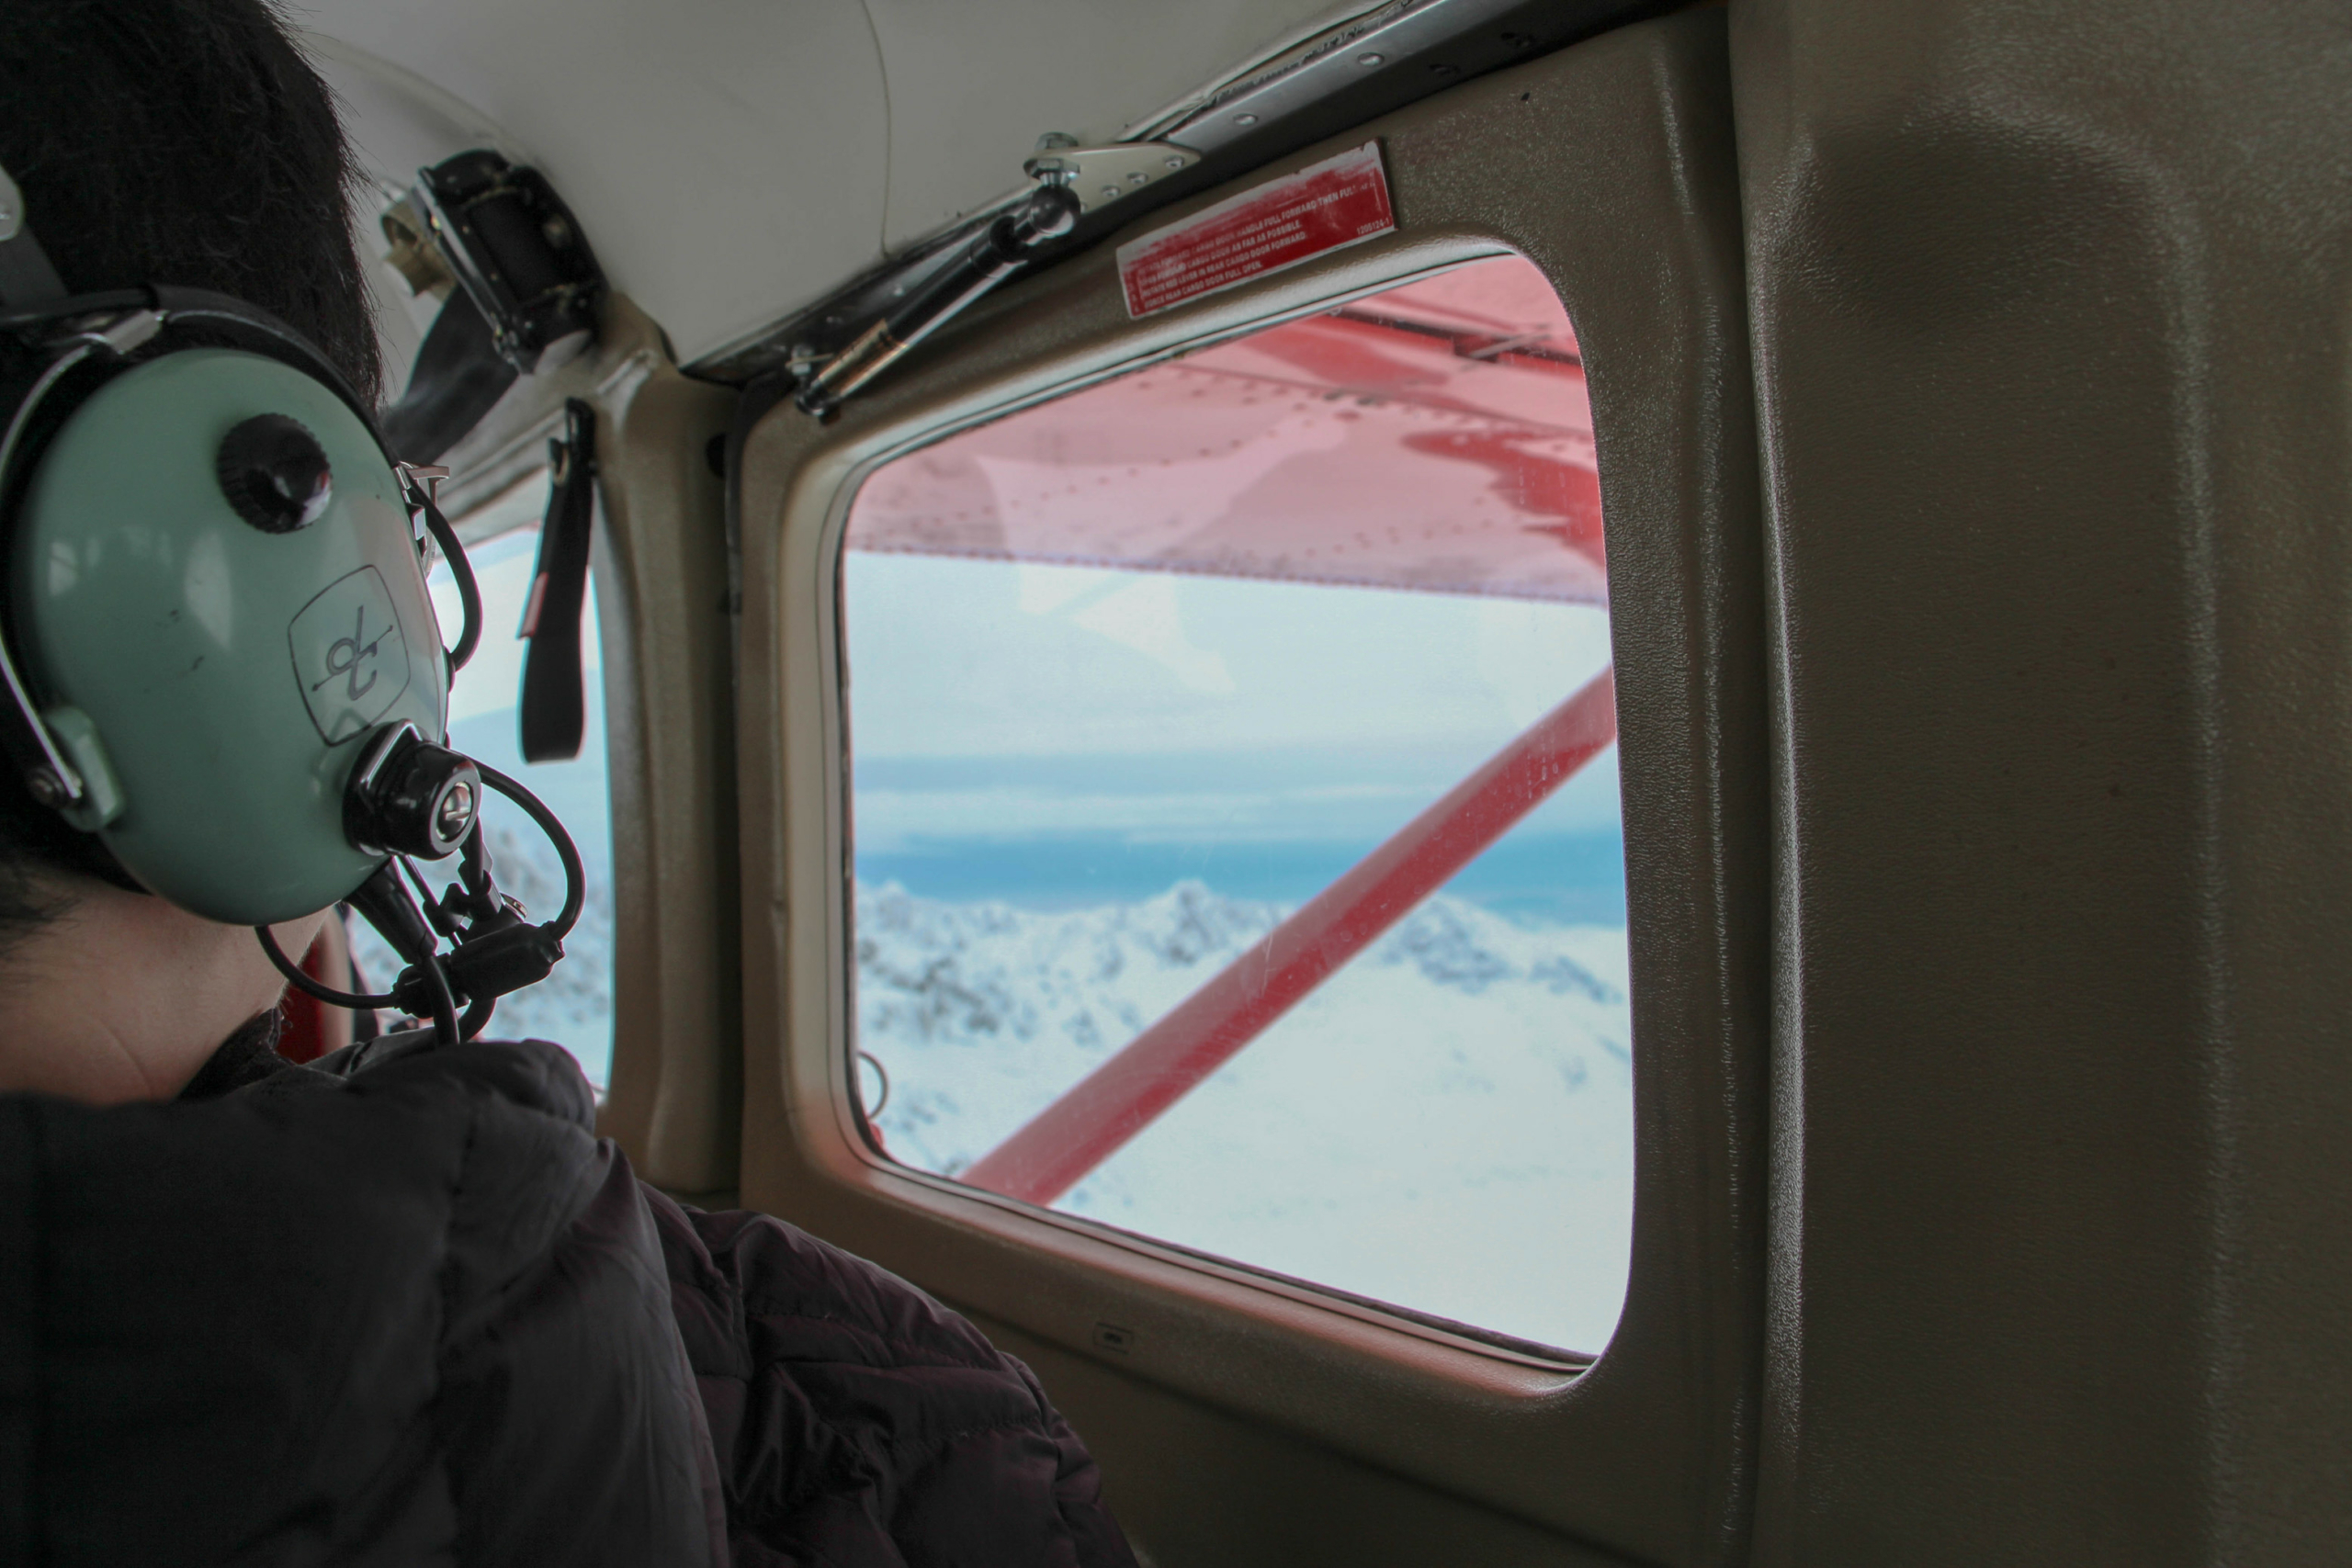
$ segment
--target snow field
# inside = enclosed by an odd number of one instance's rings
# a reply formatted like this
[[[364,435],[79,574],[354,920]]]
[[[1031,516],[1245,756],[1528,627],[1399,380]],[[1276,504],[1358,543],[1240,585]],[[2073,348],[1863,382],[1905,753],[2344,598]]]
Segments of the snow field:
[[[1632,1117],[1625,937],[1622,928],[1524,926],[1442,894],[1428,901],[1073,1190],[1058,1209],[1320,1284],[1545,1344],[1597,1352],[1611,1334],[1623,1296],[1632,1210]],[[894,1158],[944,1176],[962,1170],[1263,936],[1289,911],[1185,882],[1141,902],[1057,913],[919,898],[894,884],[856,887],[857,1043],[887,1069],[893,1089],[876,1122]]]

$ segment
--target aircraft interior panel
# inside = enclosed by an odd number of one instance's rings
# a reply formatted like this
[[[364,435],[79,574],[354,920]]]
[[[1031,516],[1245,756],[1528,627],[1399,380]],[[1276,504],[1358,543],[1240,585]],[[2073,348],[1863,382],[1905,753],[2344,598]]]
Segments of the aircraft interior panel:
[[[1239,1411],[1335,1453],[1334,1483],[1371,1466],[1421,1477],[1430,1509],[1447,1493],[1644,1561],[1716,1562],[1739,1543],[1741,1479],[1751,1461],[1761,1235],[1757,1211],[1765,1002],[1755,914],[1765,899],[1760,583],[1720,14],[1703,10],[1632,28],[1442,95],[1268,168],[1262,181],[1376,141],[1393,189],[1396,232],[1196,303],[1130,321],[1109,246],[1021,284],[943,333],[926,376],[851,403],[835,425],[813,426],[785,407],[761,414],[742,440],[743,653],[740,725],[745,941],[744,1201],[804,1214],[987,1321],[1095,1367],[1086,1382],[1127,1402],[1138,1466],[1198,1422],[1193,1402]],[[885,1159],[859,1123],[865,1076],[852,1051],[844,785],[848,764],[837,570],[853,501],[888,461],[1016,409],[1048,410],[1056,394],[1154,363],[1197,364],[1261,327],[1338,304],[1377,314],[1380,291],[1510,250],[1536,264],[1564,303],[1589,386],[1614,631],[1632,964],[1635,1213],[1625,1311],[1597,1361],[1555,1363],[1124,1235],[961,1190]],[[1148,1546],[1163,1528],[1228,1561],[1280,1560],[1238,1510],[1223,1524],[1183,1507],[1182,1522],[1135,1521]],[[1248,188],[1248,180],[1154,217],[1147,231]],[[1657,235],[1637,255],[1615,243],[1634,224]]]
[[[2341,4],[2092,0],[1282,0],[1270,4],[318,0],[289,17],[350,141],[351,222],[388,375],[375,412],[300,333],[170,288],[26,309],[28,207],[0,170],[0,349],[51,356],[19,409],[238,345],[291,367],[367,461],[400,605],[463,631],[333,791],[306,774],[365,908],[276,967],[292,984],[277,1066],[365,1061],[372,1012],[444,1047],[485,1027],[560,1067],[582,1148],[626,1155],[647,1225],[788,1222],[963,1314],[1074,1429],[1143,1568],[2334,1563],[2352,1560],[2352,28]],[[0,597],[0,717],[32,799],[96,834],[122,820],[88,713],[36,701],[17,601],[75,589],[67,549]],[[201,489],[240,547],[312,526],[346,479],[300,423],[246,475],[217,436]],[[391,648],[376,599],[336,599],[334,633],[270,632],[270,680],[317,694]],[[33,514],[19,470],[82,413],[17,413],[0,453],[0,522]],[[356,739],[307,705],[289,729],[312,752]],[[0,1026],[20,925],[0,886]]]
[[[2343,1551],[2346,1356],[2314,1309],[2344,1298],[2346,1193],[2336,1049],[2345,1012],[2341,884],[2343,779],[2343,282],[2351,228],[2344,186],[2308,151],[2342,138],[2344,19],[2312,7],[2072,6],[2029,16],[1943,3],[1890,10],[1807,1],[1735,9],[1733,57],[1772,549],[1780,866],[1772,1336],[1758,1561],[2324,1562]]]

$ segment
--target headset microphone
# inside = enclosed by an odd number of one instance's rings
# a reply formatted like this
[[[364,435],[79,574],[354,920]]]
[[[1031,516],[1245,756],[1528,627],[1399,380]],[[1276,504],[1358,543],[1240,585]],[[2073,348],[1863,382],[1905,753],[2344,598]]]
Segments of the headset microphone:
[[[581,861],[559,822],[521,785],[447,747],[448,682],[481,637],[481,604],[463,550],[433,495],[437,471],[395,461],[367,408],[331,363],[291,328],[240,300],[164,287],[68,298],[26,225],[16,189],[0,170],[0,527],[6,565],[0,638],[0,747],[35,800],[98,841],[135,885],[208,919],[251,925],[293,983],[340,1006],[395,1005],[434,1021],[444,1042],[480,1031],[498,996],[546,976],[583,901]],[[270,939],[268,926],[348,900],[381,931],[410,967],[382,998],[331,991],[300,972]],[[564,912],[535,925],[494,888],[479,811],[485,786],[514,798],[555,843],[569,882]],[[464,611],[464,635],[446,651],[423,571],[429,541],[449,561]],[[413,862],[456,854],[458,881],[420,907],[402,880],[424,888]]]

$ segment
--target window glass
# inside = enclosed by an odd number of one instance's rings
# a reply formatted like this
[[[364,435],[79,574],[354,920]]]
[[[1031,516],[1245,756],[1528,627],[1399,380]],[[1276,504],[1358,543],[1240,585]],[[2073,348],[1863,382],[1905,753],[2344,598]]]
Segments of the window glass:
[[[1609,624],[1589,408],[1572,331],[1540,272],[1514,256],[1473,264],[1100,385],[945,441],[878,469],[854,501],[841,565],[854,859],[854,1048],[875,1145],[896,1161],[1244,1264],[1520,1340],[1598,1351],[1623,1305],[1632,1206],[1631,1038]]]
[[[587,896],[581,919],[565,941],[566,957],[546,981],[500,998],[488,1036],[544,1038],[567,1047],[599,1088],[608,1082],[612,1038],[612,855],[600,641],[593,573],[582,627],[586,721],[581,754],[573,761],[527,764],[520,758],[518,701],[526,643],[517,637],[536,563],[548,484],[544,471],[459,523],[481,594],[484,628],[478,650],[452,684],[450,739],[454,748],[514,778],[552,808],[575,840],[587,873]],[[545,838],[520,810],[492,792],[483,807],[494,876],[502,891],[520,899],[535,919],[548,919],[560,906],[565,889],[560,863]],[[365,921],[353,920],[354,954],[369,984],[387,984],[400,963]],[[446,639],[454,640],[463,616],[447,569],[435,568],[430,583]],[[423,868],[437,888],[455,861]]]

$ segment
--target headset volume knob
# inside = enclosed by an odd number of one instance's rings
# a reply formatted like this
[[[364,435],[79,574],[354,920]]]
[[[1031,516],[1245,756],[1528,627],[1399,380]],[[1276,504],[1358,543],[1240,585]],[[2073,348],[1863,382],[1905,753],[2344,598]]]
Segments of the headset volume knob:
[[[327,455],[313,434],[296,420],[282,414],[269,413],[251,417],[235,425],[223,439],[216,457],[216,471],[222,492],[242,519],[263,532],[276,535],[294,532],[318,521],[332,499],[332,472]]]
[[[465,778],[453,780],[439,795],[434,807],[434,830],[437,840],[455,845],[461,842],[472,825],[477,809],[476,790]]]

